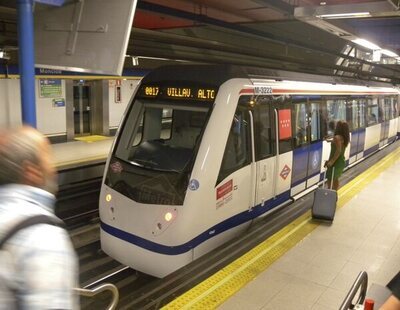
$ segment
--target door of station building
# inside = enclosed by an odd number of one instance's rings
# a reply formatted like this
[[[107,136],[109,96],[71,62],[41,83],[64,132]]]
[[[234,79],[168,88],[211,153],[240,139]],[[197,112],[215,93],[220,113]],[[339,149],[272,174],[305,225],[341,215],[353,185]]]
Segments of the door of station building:
[[[75,136],[87,135],[91,134],[91,99],[91,86],[85,82],[79,81],[75,81],[73,87],[73,101],[74,123],[74,128]]]

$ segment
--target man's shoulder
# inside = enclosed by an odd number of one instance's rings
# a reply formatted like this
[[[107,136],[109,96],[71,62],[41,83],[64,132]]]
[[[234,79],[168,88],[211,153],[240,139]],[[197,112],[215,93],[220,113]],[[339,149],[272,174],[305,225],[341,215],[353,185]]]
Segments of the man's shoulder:
[[[47,249],[58,249],[70,243],[70,239],[65,229],[61,227],[52,224],[39,223],[23,228],[15,233],[6,244],[10,246],[23,247],[26,249],[30,249],[35,248],[44,250]],[[27,208],[26,213],[19,212],[19,210],[10,211],[8,212],[0,211],[0,238],[1,238],[16,225],[29,218],[39,215],[43,215],[56,218],[55,215],[38,208],[32,209]]]

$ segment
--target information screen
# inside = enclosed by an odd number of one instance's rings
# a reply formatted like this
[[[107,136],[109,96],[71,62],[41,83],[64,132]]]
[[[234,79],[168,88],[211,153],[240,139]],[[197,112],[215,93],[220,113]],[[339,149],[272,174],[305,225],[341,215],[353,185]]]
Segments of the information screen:
[[[140,98],[147,98],[170,99],[177,99],[194,100],[201,101],[214,102],[217,92],[217,88],[209,87],[178,86],[169,86],[147,85],[142,85],[139,90],[137,96]]]

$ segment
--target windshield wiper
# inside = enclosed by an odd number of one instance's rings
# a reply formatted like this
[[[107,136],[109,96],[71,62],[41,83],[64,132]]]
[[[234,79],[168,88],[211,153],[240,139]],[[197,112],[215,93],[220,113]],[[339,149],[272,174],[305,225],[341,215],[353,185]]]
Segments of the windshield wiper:
[[[164,172],[168,172],[181,173],[181,171],[175,169],[171,169],[158,167],[156,167],[160,165],[159,164],[153,161],[149,160],[143,160],[141,159],[137,160],[135,159],[134,161],[130,161],[131,164],[144,168],[152,170]]]

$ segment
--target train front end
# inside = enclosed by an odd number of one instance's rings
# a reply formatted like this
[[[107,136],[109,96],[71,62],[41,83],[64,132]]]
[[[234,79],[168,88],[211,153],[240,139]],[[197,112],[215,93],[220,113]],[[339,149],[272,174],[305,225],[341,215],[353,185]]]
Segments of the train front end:
[[[191,173],[204,129],[216,96],[217,88],[211,86],[189,83],[169,84],[159,83],[142,83],[127,111],[107,163],[100,196],[101,244],[103,251],[122,263],[142,272],[159,277],[162,277],[187,264],[193,260],[193,254],[187,241],[186,228],[176,223],[183,220],[188,210],[183,207]]]

